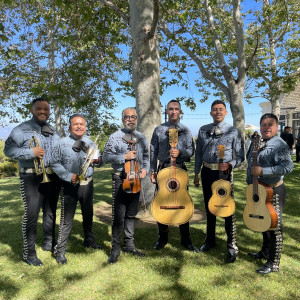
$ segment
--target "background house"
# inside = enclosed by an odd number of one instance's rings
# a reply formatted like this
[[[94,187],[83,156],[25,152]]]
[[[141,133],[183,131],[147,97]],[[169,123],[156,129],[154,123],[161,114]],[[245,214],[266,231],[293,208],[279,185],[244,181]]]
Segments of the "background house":
[[[280,132],[284,131],[283,130],[284,126],[289,126],[293,128],[293,132],[294,138],[300,126],[300,81],[296,86],[295,90],[288,94],[280,94],[280,113],[279,124]],[[259,104],[262,109],[262,114],[271,112],[271,103],[268,101]]]

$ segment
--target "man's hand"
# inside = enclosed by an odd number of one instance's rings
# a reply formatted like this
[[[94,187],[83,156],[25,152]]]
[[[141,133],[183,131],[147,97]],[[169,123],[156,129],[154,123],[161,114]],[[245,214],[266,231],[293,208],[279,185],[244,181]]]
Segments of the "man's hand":
[[[145,169],[141,169],[140,172],[140,176],[139,176],[141,179],[145,177],[147,174],[146,170]]]
[[[195,174],[194,177],[194,186],[197,188],[199,188],[199,178],[198,174]]]
[[[73,174],[71,179],[71,183],[75,184],[76,183],[79,181],[79,178],[77,174]]]
[[[157,182],[157,173],[156,172],[152,172],[151,177],[151,182],[154,184],[158,183]]]
[[[258,166],[255,166],[251,167],[251,174],[254,176],[258,176],[262,175],[262,167]]]
[[[45,154],[45,150],[42,148],[38,147],[34,147],[33,150],[34,156],[37,158],[42,159]]]
[[[179,156],[181,153],[181,151],[177,149],[174,148],[170,150],[170,155],[173,159],[174,158],[180,157]]]
[[[131,160],[136,158],[136,151],[130,151],[126,153],[125,154],[125,160]]]

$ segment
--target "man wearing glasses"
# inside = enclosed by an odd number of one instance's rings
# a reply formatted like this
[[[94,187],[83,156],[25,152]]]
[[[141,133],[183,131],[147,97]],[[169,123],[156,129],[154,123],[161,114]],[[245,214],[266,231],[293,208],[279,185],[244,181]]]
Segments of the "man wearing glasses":
[[[134,108],[126,108],[122,113],[122,121],[124,128],[117,131],[110,136],[104,148],[103,159],[104,163],[111,163],[113,169],[112,180],[112,245],[111,254],[108,260],[108,264],[116,263],[120,254],[122,234],[124,224],[124,241],[123,252],[128,252],[141,257],[145,254],[136,249],[134,242],[134,223],[138,208],[139,198],[140,192],[123,191],[123,181],[125,177],[124,166],[127,161],[135,160],[139,165],[139,179],[145,178],[149,169],[149,164],[148,143],[145,136],[141,133],[135,130],[137,123],[137,115]],[[130,142],[134,149],[129,149]]]

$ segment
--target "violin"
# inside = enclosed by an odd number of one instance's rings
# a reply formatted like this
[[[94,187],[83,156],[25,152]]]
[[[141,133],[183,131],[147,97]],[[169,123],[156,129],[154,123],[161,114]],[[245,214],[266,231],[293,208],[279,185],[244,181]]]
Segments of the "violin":
[[[141,187],[141,183],[139,175],[139,165],[135,158],[127,161],[124,165],[124,173],[125,177],[123,181],[123,191],[127,193],[137,193],[140,191]],[[136,145],[132,139],[129,142],[129,151],[136,151]]]

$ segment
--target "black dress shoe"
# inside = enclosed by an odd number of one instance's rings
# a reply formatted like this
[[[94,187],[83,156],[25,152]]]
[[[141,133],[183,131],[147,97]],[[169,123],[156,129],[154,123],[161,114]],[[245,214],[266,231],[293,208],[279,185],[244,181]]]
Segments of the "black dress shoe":
[[[228,253],[227,255],[226,262],[229,263],[234,263],[236,260],[236,254],[232,254]]]
[[[153,248],[157,250],[160,250],[164,248],[166,244],[164,243],[162,243],[158,241],[154,244]]]
[[[108,264],[113,264],[117,262],[119,255],[119,253],[111,253],[110,257],[108,259]]]
[[[273,268],[266,265],[264,265],[262,266],[255,271],[260,274],[266,275],[272,272],[273,272]]]
[[[190,244],[186,245],[182,244],[184,248],[185,247],[188,251],[198,253],[201,252],[192,244]]]
[[[67,264],[67,257],[66,259],[65,254],[60,254],[56,255],[56,260],[58,264],[62,264],[63,265]]]
[[[35,256],[33,257],[28,257],[27,259],[23,259],[23,261],[27,263],[29,265],[37,266],[41,266],[43,265],[42,261]]]
[[[85,243],[83,244],[85,248],[89,248],[102,250],[103,248],[104,247],[100,245],[95,242],[93,243]]]
[[[210,249],[215,247],[216,246],[211,246],[207,244],[204,244],[204,245],[200,247],[200,252],[208,252]]]
[[[268,257],[264,255],[260,250],[259,252],[255,253],[257,252],[249,252],[248,255],[255,259],[268,259]]]
[[[146,255],[135,248],[133,249],[129,249],[123,248],[123,252],[128,253],[130,253],[137,256],[143,257]]]

